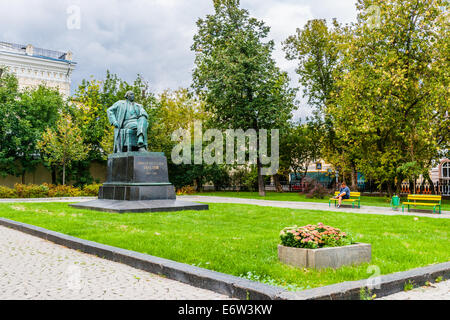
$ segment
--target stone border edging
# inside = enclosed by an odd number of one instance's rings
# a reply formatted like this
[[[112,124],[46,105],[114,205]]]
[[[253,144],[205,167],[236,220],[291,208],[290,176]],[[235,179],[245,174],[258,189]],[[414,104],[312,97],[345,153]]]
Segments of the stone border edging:
[[[108,260],[121,263],[174,280],[243,300],[249,299],[254,300],[347,300],[360,298],[360,289],[368,287],[368,279],[344,282],[317,288],[294,292],[277,287],[190,265],[162,258],[85,240],[35,226],[3,218],[0,218],[0,225],[20,231],[84,253],[95,255]],[[447,262],[381,276],[371,279],[371,283],[379,283],[379,289],[374,289],[370,292],[380,297],[396,293],[404,290],[404,286],[409,280],[417,286],[424,285],[426,281],[433,282],[440,276],[445,280],[450,278],[450,262]]]
[[[441,277],[445,280],[450,278],[450,262],[441,263],[413,269],[375,277],[370,279],[372,284],[376,283],[379,285],[371,289],[371,295],[375,293],[377,298],[404,291],[405,284],[411,281],[415,287],[423,286],[428,281],[431,283],[435,282],[436,278]],[[360,300],[360,290],[370,288],[368,284],[368,279],[363,280],[350,281],[297,292],[292,292],[288,291],[281,294],[279,298],[285,300]]]

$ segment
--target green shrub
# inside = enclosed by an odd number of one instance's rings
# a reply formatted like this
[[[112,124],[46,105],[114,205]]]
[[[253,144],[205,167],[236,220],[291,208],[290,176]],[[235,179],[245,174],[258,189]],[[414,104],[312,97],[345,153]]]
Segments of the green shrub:
[[[85,185],[83,188],[83,196],[98,196],[99,190],[99,186],[100,188],[101,184],[92,184],[90,185]]]
[[[0,186],[0,198],[35,198],[58,197],[68,197],[91,196],[97,196],[99,191],[100,184],[85,185],[82,189],[73,186],[67,185],[57,185],[49,184],[45,183],[41,185],[25,184],[18,184],[18,183],[14,185],[14,188],[9,188],[5,186]]]
[[[0,186],[0,198],[17,198],[17,193],[15,189],[12,189],[4,186]]]
[[[194,186],[185,186],[183,187],[178,189],[176,193],[178,195],[185,195],[194,194],[196,191]]]
[[[18,184],[18,183],[14,185],[14,188],[16,192],[18,198],[44,198],[49,196],[49,189],[48,185],[44,184],[43,185],[23,184]]]
[[[82,191],[79,189],[72,186],[66,185],[59,185],[50,189],[49,194],[50,197],[75,197],[82,196]]]

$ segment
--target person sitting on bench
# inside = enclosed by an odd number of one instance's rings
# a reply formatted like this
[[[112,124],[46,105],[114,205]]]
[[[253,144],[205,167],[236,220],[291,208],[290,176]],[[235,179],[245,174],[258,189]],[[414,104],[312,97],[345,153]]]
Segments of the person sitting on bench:
[[[341,189],[340,187],[339,194],[334,197],[339,199],[339,200],[337,208],[339,208],[341,204],[343,199],[349,199],[350,197],[350,190],[344,181],[343,183],[342,181],[341,185]]]

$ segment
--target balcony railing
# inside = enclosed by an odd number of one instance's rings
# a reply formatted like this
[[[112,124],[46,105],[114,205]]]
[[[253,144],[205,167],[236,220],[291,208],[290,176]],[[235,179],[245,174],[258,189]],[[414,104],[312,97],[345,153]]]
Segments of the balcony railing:
[[[33,47],[33,55],[35,56],[39,56],[51,58],[61,60],[65,60],[66,58],[66,53],[58,51],[43,49],[44,48]],[[0,50],[4,50],[8,51],[17,52],[24,54],[26,53],[26,49],[27,45],[18,44],[0,41]]]

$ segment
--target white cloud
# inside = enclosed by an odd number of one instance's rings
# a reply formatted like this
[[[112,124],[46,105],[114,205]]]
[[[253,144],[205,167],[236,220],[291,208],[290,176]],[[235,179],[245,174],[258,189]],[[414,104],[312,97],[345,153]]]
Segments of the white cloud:
[[[61,51],[72,51],[78,65],[73,77],[73,89],[84,79],[92,75],[99,79],[103,78],[107,69],[128,81],[133,81],[137,73],[141,73],[151,84],[153,90],[159,92],[166,88],[186,87],[190,85],[194,56],[190,49],[196,29],[197,19],[213,12],[212,0],[94,0],[66,0],[62,1],[44,0],[1,0],[0,5],[0,40],[25,44],[31,43],[36,46]],[[294,78],[295,63],[285,60],[280,43],[288,36],[294,33],[297,27],[301,27],[311,18],[329,18],[336,16],[345,21],[354,19],[354,0],[341,1],[321,0],[241,0],[241,7],[248,9],[251,15],[264,20],[271,28],[270,36],[277,43],[274,57],[281,69],[286,70]],[[81,30],[67,30],[67,8],[72,5],[80,6],[81,13]],[[292,86],[298,86],[294,80]]]

